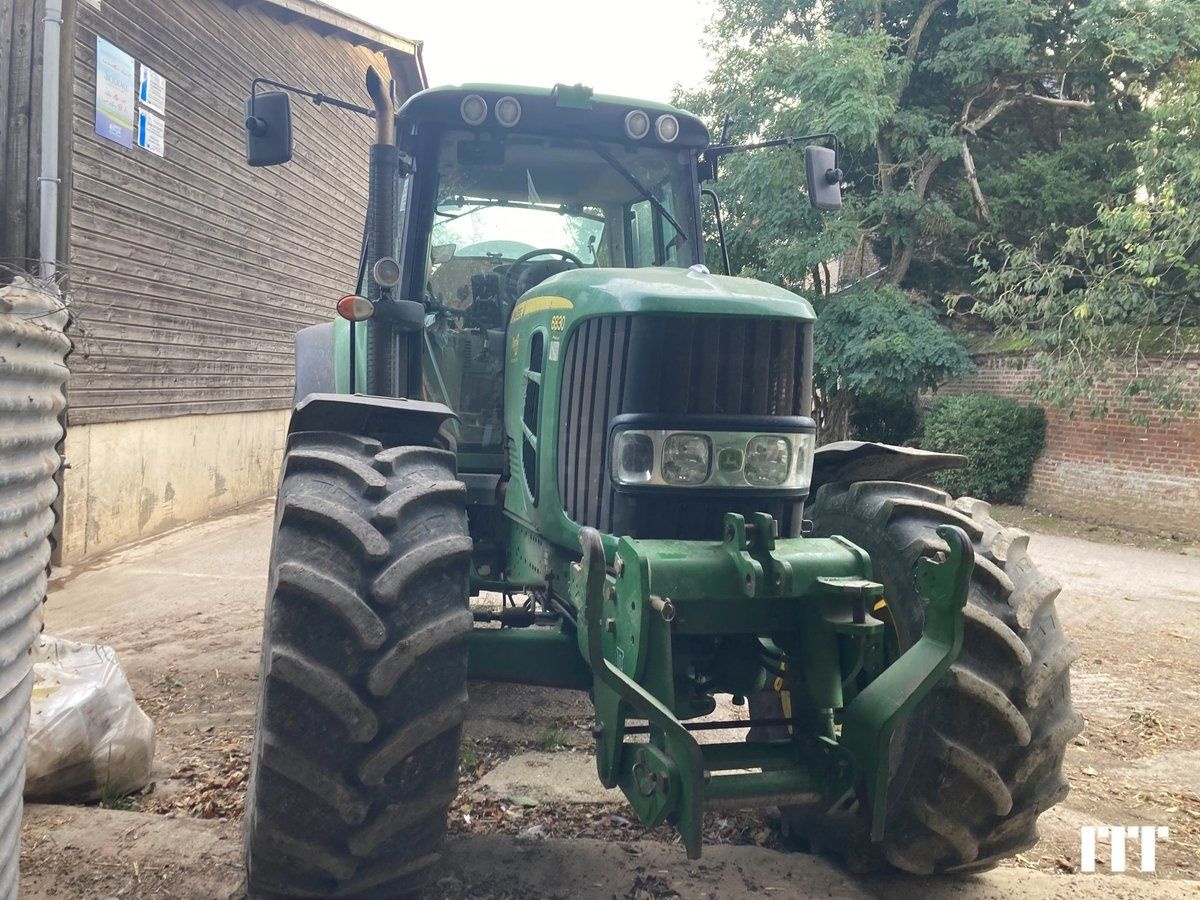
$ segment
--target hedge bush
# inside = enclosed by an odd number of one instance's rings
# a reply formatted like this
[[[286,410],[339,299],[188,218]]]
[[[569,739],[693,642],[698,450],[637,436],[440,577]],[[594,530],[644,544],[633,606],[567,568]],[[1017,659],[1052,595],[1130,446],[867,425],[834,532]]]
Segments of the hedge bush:
[[[937,473],[931,477],[940,486],[957,495],[968,495],[992,502],[1020,503],[1029,481],[1034,462],[1045,446],[1045,414],[1041,407],[1022,404],[1012,399],[985,394],[968,394],[939,398],[925,416],[921,444],[924,449],[963,454],[969,458],[964,468]]]
[[[865,392],[857,397],[851,420],[852,431],[854,439],[900,445],[913,438],[918,433],[919,423],[914,396],[877,392]]]

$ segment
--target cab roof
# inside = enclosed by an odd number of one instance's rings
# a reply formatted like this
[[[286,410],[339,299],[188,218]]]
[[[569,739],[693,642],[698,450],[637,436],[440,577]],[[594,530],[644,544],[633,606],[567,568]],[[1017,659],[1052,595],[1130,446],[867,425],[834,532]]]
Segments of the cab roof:
[[[710,144],[710,135],[704,123],[695,115],[665,103],[594,93],[589,86],[558,84],[551,88],[483,83],[468,83],[460,85],[434,87],[416,93],[405,102],[397,113],[401,124],[431,122],[458,127],[467,127],[461,118],[460,107],[463,99],[472,94],[480,95],[488,104],[489,116],[478,129],[502,130],[492,114],[496,101],[504,97],[514,97],[522,106],[522,116],[514,130],[578,135],[581,130],[592,137],[628,140],[624,131],[625,116],[631,111],[643,110],[653,122],[663,115],[672,115],[679,121],[679,136],[671,144],[693,148],[704,148]],[[653,126],[645,141],[659,144]]]

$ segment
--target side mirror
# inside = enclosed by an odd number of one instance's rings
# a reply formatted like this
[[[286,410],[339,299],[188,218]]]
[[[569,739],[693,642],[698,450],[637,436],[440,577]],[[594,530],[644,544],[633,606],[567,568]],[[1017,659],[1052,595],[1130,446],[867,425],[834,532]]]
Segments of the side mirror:
[[[840,209],[842,205],[840,186],[842,172],[836,165],[836,155],[834,149],[818,146],[806,146],[805,151],[805,166],[807,189],[811,204],[819,210],[832,211]]]
[[[246,162],[253,167],[272,166],[290,161],[293,149],[290,99],[287,93],[280,91],[253,93],[245,102]]]
[[[443,264],[453,259],[457,244],[449,243],[447,244],[433,245],[431,249],[431,261],[435,264]]]

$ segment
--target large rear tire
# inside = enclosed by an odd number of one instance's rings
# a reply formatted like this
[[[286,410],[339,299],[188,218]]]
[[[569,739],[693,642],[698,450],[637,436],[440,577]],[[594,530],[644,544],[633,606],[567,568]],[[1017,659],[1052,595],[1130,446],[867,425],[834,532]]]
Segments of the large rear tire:
[[[1037,816],[1066,797],[1069,787],[1061,771],[1065,747],[1084,725],[1071,703],[1068,670],[1079,651],[1061,632],[1053,601],[1061,586],[1037,570],[1027,553],[1028,536],[1019,530],[1001,527],[990,515],[987,503],[908,483],[865,482],[824,485],[808,512],[818,536],[843,535],[870,553],[875,579],[883,584],[887,606],[874,613],[889,622],[892,652],[903,652],[921,636],[925,611],[913,584],[917,558],[949,549],[935,533],[940,524],[957,524],[974,540],[975,566],[965,613],[965,635],[961,654],[950,670],[897,733],[892,744],[885,835],[881,850],[888,863],[902,870],[920,874],[981,871],[1037,843]],[[784,809],[784,819],[798,837],[820,847],[822,835],[841,833],[841,849],[861,865],[873,849],[807,811]],[[865,810],[853,816],[862,827]]]
[[[471,628],[467,581],[471,542],[466,532],[465,487],[456,479],[454,454],[422,445],[385,449],[372,439],[333,433],[295,434],[286,455],[278,502],[262,654],[262,675],[245,824],[248,891],[252,897],[405,896],[422,890],[437,859],[457,781],[457,753],[466,704],[467,637]]]

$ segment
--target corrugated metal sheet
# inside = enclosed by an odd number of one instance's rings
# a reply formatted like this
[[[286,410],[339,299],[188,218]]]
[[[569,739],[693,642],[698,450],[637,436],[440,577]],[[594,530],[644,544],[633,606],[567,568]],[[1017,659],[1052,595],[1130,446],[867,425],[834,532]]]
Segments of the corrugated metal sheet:
[[[58,493],[54,477],[60,463],[56,445],[63,435],[59,417],[65,406],[66,357],[70,344],[63,332],[68,316],[58,295],[19,279],[0,290],[0,897],[17,897],[20,828],[31,679],[29,648],[40,629],[50,555],[49,536],[55,520],[51,505]]]

